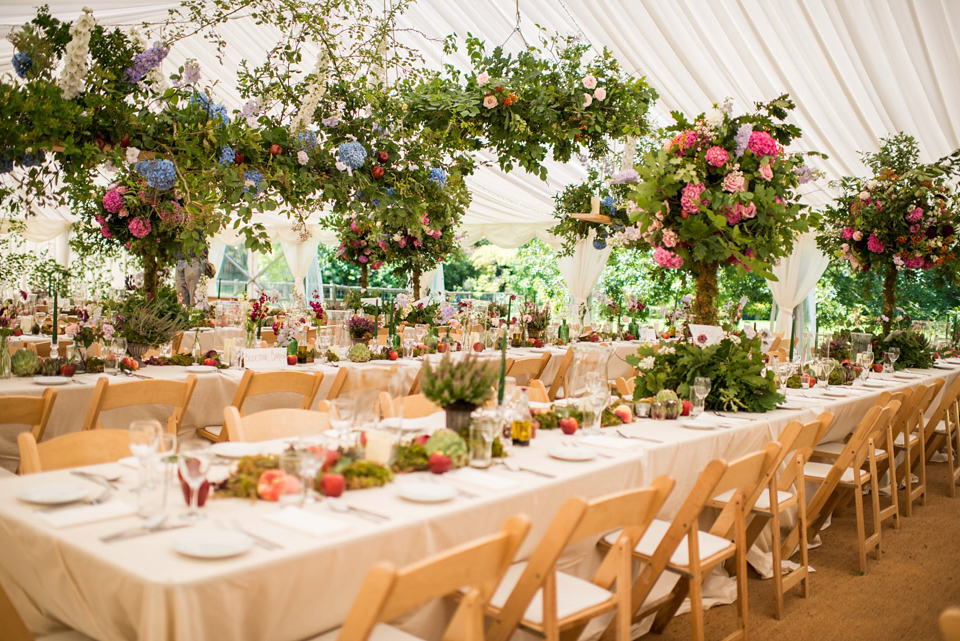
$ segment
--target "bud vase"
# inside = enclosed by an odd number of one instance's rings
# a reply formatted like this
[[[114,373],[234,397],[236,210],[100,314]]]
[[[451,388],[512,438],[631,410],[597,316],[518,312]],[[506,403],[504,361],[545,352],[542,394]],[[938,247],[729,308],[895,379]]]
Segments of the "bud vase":
[[[12,377],[12,368],[11,355],[8,348],[8,342],[7,337],[4,335],[0,337],[0,379],[8,379]]]

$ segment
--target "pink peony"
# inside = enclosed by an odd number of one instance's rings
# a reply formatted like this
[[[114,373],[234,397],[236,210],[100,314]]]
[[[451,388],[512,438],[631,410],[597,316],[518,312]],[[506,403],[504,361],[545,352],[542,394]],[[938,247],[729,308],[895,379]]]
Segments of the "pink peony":
[[[594,98],[599,101],[603,101],[606,97],[607,93],[603,87],[598,87],[594,92]]]
[[[103,205],[106,210],[111,213],[118,213],[123,207],[123,199],[121,195],[114,190],[110,190],[105,193],[102,200]]]
[[[906,219],[908,222],[915,223],[919,222],[923,216],[923,211],[919,206],[911,211],[907,214]]]
[[[848,240],[852,238],[855,230],[851,227],[848,226],[843,228],[842,235],[843,239]]]
[[[137,238],[143,238],[151,233],[151,223],[145,218],[141,218],[133,218],[129,221],[128,226],[129,231]]]
[[[912,256],[908,258],[903,260],[903,264],[905,268],[912,269],[922,269],[924,265],[924,258],[921,256]]]
[[[714,146],[706,151],[705,158],[708,164],[715,167],[721,167],[726,163],[729,158],[729,153],[723,148],[718,146]]]
[[[592,89],[596,88],[597,84],[597,79],[592,75],[588,75],[584,77],[582,81],[585,88],[593,90]]]
[[[853,232],[853,236],[852,237],[854,241],[858,241],[862,240],[863,234],[861,231],[857,230]]]
[[[768,181],[772,180],[773,176],[773,171],[770,165],[761,165],[759,169],[759,173],[764,180]]]
[[[662,241],[664,246],[671,248],[676,246],[678,239],[677,233],[672,230],[668,229],[663,231],[662,237]]]
[[[496,97],[491,94],[489,94],[483,98],[483,106],[489,109],[495,108],[498,103]]]
[[[360,255],[358,258],[360,262],[364,264],[368,262],[369,260],[369,258],[365,255]]]
[[[112,235],[108,228],[104,225],[105,226],[102,226],[100,230],[104,238],[112,238]]]
[[[746,191],[746,181],[742,172],[738,171],[734,171],[727,174],[724,178],[722,184],[723,190],[731,193],[742,192]]]
[[[701,205],[701,194],[707,188],[701,183],[694,184],[689,182],[682,190],[681,202],[682,210],[687,213],[698,213]]]
[[[661,267],[671,269],[680,269],[683,265],[683,260],[680,256],[661,247],[656,247],[653,256],[656,263]]]
[[[868,250],[874,253],[882,253],[885,248],[884,244],[877,238],[875,234],[871,234],[868,240],[867,246]]]
[[[750,136],[747,147],[756,155],[760,157],[767,156],[777,157],[778,153],[777,143],[768,133],[760,131],[753,131]]]

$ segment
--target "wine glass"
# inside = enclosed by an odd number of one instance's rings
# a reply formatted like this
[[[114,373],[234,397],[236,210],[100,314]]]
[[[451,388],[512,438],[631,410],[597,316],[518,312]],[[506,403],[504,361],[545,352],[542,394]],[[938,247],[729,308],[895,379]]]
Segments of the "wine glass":
[[[608,382],[603,378],[599,372],[588,372],[586,379],[586,388],[591,400],[591,404],[594,410],[594,418],[590,433],[599,433],[602,423],[602,413],[609,401],[610,394]]]
[[[125,355],[128,347],[126,338],[118,336],[115,336],[112,341],[112,345],[114,349],[118,352],[120,358]]]
[[[861,380],[867,380],[874,361],[874,355],[871,349],[858,354],[858,364],[862,367],[861,376]]]
[[[705,401],[711,389],[711,382],[709,378],[703,377],[695,377],[691,392],[693,396],[693,404],[692,415],[696,416],[703,412],[705,408]]]
[[[163,505],[166,506],[166,496],[168,488],[172,480],[172,463],[175,459],[177,448],[177,435],[172,433],[161,432],[157,441],[157,448],[154,460],[159,463],[160,482],[162,483],[163,491]]]
[[[190,490],[189,511],[180,518],[191,523],[197,521],[205,517],[198,511],[199,494],[211,464],[211,456],[209,450],[209,443],[194,439],[180,443],[178,450],[178,464],[180,473]]]
[[[347,398],[337,398],[331,402],[331,410],[329,416],[330,424],[336,432],[338,439],[345,442],[349,437],[354,420],[354,406],[353,399]]]
[[[139,467],[139,487],[134,491],[139,492],[153,486],[150,477],[150,463],[158,448],[158,441],[162,431],[160,423],[155,420],[137,420],[130,423],[128,433],[129,448],[132,454],[137,458]]]
[[[314,503],[318,501],[313,490],[314,481],[318,473],[322,467],[326,459],[326,449],[321,441],[315,439],[311,439],[302,443],[303,447],[301,452],[300,465],[300,469],[303,486],[303,503]]]
[[[895,363],[898,359],[900,355],[900,349],[896,347],[889,347],[886,353],[887,357],[891,370],[895,370]]]

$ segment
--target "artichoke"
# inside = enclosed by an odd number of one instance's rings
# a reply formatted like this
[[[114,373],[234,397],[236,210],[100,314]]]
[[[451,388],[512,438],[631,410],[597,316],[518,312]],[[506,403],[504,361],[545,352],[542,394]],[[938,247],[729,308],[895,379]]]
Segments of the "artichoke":
[[[662,402],[673,400],[674,401],[679,401],[678,395],[673,390],[666,389],[659,391],[656,395],[654,400]]]
[[[363,344],[359,343],[352,346],[348,354],[348,359],[352,362],[367,362],[371,360],[372,356],[369,348]]]
[[[60,374],[61,366],[68,363],[67,359],[63,357],[57,359],[52,358],[44,360],[40,365],[40,374],[43,376],[57,376]]]
[[[11,358],[11,363],[12,371],[15,376],[21,377],[34,375],[41,368],[41,363],[37,354],[25,348],[21,348],[14,353]]]
[[[428,455],[438,452],[447,456],[451,459],[452,466],[456,468],[464,466],[469,462],[469,457],[466,443],[462,437],[452,430],[444,429],[436,432],[428,439],[424,447]]]

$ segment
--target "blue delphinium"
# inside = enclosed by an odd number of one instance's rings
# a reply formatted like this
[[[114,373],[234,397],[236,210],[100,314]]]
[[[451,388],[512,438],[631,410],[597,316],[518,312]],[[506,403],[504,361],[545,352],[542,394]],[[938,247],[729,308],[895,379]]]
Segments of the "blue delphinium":
[[[243,190],[247,193],[251,193],[255,195],[260,193],[262,189],[263,177],[262,173],[256,170],[246,170],[244,176],[245,185]]]
[[[429,180],[437,184],[442,188],[444,187],[447,179],[447,175],[445,171],[441,169],[437,168],[431,168],[429,174]]]
[[[228,146],[222,146],[221,149],[218,160],[219,163],[225,166],[230,166],[234,164],[235,160],[235,153],[234,149]]]
[[[9,173],[13,168],[13,151],[12,147],[6,147],[0,154],[0,174]]]
[[[602,204],[603,208],[606,210],[607,214],[612,216],[616,213],[614,204],[614,200],[612,196],[608,196],[603,199]]]
[[[294,140],[298,148],[310,151],[314,150],[318,146],[317,137],[315,133],[311,131],[304,131],[296,135]]]
[[[342,163],[352,170],[360,169],[364,164],[367,154],[366,149],[358,142],[353,141],[342,143],[338,148],[338,161]]]
[[[18,76],[25,79],[32,68],[33,64],[33,59],[27,52],[17,52],[12,59],[12,64],[15,71]]]

